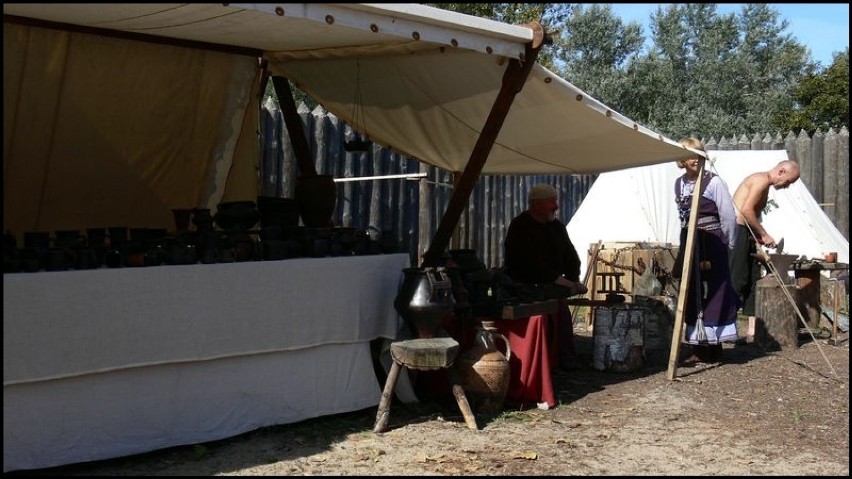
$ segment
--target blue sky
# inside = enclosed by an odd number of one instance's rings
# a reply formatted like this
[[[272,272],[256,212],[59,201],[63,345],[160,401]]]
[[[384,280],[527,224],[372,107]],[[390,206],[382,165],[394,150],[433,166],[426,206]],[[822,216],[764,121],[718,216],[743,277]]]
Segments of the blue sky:
[[[788,21],[788,33],[810,50],[813,60],[819,61],[824,67],[831,64],[832,53],[844,50],[849,45],[849,4],[834,3],[796,4],[774,3],[771,7],[780,13],[780,17]],[[642,26],[645,37],[650,38],[648,22],[651,15],[661,4],[625,4],[615,3],[611,5],[614,13],[626,21],[638,21]],[[725,3],[716,5],[719,13],[739,13],[742,4]]]

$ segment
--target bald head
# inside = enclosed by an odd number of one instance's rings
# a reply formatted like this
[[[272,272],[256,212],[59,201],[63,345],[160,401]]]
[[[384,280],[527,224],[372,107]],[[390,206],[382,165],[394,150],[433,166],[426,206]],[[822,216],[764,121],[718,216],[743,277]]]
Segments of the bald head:
[[[787,187],[798,180],[800,176],[800,168],[797,162],[790,160],[785,160],[778,163],[769,173],[771,184],[777,189],[783,189]]]

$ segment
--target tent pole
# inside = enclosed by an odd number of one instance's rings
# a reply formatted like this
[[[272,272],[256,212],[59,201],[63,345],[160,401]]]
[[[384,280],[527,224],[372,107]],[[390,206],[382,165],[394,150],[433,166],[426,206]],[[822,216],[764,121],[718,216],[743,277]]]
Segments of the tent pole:
[[[467,205],[471,194],[515,97],[522,89],[543,44],[543,29],[537,22],[530,26],[537,31],[534,41],[527,45],[523,61],[514,58],[510,60],[502,79],[502,85],[462,174],[458,180],[447,208],[422,262],[423,267],[436,266],[441,258],[459,221],[461,214]]]
[[[692,259],[694,252],[696,228],[699,204],[704,174],[705,159],[700,156],[698,174],[693,191],[687,230],[686,244],[679,246],[685,249],[678,295],[678,299],[673,330],[667,374],[668,380],[674,380],[676,374],[677,362],[682,336],[686,299],[692,268]]]
[[[316,168],[311,158],[310,148],[303,127],[301,120],[298,114],[294,98],[287,78],[280,76],[271,76],[274,89],[282,108],[282,112],[300,172],[301,176],[317,176]]]
[[[460,249],[460,234],[458,222],[453,231],[450,244],[450,249]],[[461,176],[461,172],[456,171],[452,173],[453,177],[453,187],[455,191],[459,183]],[[461,211],[463,212],[466,207]]]

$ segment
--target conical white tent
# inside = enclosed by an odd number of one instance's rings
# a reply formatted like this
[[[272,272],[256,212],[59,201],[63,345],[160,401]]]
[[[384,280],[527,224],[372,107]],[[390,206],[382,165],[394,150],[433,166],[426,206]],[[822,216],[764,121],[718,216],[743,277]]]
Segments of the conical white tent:
[[[679,222],[674,199],[674,181],[684,172],[672,162],[608,172],[600,175],[567,225],[567,231],[581,258],[581,278],[585,273],[588,259],[585,251],[600,240],[607,242],[624,242],[679,243]],[[826,215],[802,181],[798,181],[786,189],[778,190],[770,187],[768,211],[763,215],[763,225],[776,240],[784,239],[784,252],[819,259],[827,252],[838,252],[838,262],[849,262],[849,243]],[[769,170],[779,162],[788,159],[786,150],[751,150],[711,151],[705,168],[719,175],[732,193],[744,178],[751,173]]]

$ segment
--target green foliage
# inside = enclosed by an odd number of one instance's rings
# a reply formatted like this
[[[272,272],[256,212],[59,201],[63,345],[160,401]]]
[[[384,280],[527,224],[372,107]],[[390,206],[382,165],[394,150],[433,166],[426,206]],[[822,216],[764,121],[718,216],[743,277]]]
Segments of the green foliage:
[[[555,61],[557,67],[556,72],[597,99],[611,106],[616,105],[626,84],[626,73],[623,68],[627,61],[634,59],[644,40],[638,23],[625,24],[613,14],[610,4],[593,4],[587,8],[582,5],[576,6],[567,20],[561,34],[553,41],[559,57]]]
[[[806,50],[782,31],[788,27],[785,21],[780,21],[778,13],[765,4],[746,4],[740,14],[719,15],[715,4],[671,4],[657,9],[650,21],[653,45],[648,53],[639,56],[627,66],[629,82],[617,104],[612,105],[626,115],[672,137],[725,135],[734,132],[749,134],[771,131],[776,128],[772,114],[792,105],[790,90],[804,71],[806,64]]]
[[[638,23],[625,23],[615,16],[609,4],[431,4],[437,7],[511,23],[525,23],[539,17],[555,42],[539,54],[541,63],[589,94],[623,114],[672,138],[690,136],[717,137],[734,133],[749,135],[781,130],[795,130],[811,124],[824,128],[848,123],[848,54],[825,72],[815,72],[818,66],[809,62],[807,49],[787,34],[788,24],[770,4],[744,4],[739,13],[719,14],[716,4],[661,4],[650,18],[650,48],[644,48],[645,38]]]
[[[849,60],[847,47],[845,51],[834,54],[832,63],[826,70],[819,72],[815,71],[816,67],[812,66],[804,77],[793,90],[794,106],[779,112],[775,115],[775,121],[781,129],[788,131],[798,131],[804,129],[810,136],[818,129],[826,131],[830,128],[837,130],[841,127],[849,125]]]
[[[294,83],[290,82],[290,85],[296,106],[303,102],[312,111],[318,104],[316,100],[315,100],[300,89]],[[266,101],[270,98],[274,99],[277,103],[278,97],[276,93],[271,80],[267,82],[262,99],[262,104],[267,102]]]

